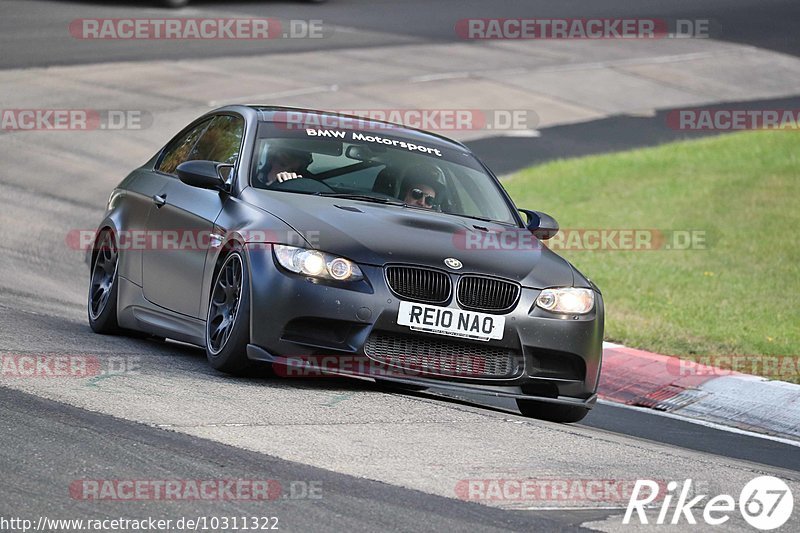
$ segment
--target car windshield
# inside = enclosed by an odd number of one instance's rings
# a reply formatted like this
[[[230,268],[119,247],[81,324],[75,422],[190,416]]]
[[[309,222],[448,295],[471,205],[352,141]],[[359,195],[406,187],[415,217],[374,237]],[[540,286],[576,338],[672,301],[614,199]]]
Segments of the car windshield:
[[[451,144],[405,138],[400,131],[384,130],[357,131],[350,129],[313,129],[291,130],[276,123],[261,123],[252,162],[251,186],[292,193],[325,195],[434,211],[442,213],[517,225],[513,212],[500,187],[471,154]]]

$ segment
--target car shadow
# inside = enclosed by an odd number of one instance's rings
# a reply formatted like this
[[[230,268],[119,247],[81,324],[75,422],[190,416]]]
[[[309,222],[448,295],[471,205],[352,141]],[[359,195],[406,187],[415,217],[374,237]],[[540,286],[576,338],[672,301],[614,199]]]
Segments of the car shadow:
[[[405,389],[391,382],[376,382],[368,378],[360,378],[328,375],[316,377],[295,376],[287,377],[276,375],[267,364],[256,362],[246,376],[234,376],[215,370],[206,363],[205,349],[186,343],[154,337],[125,335],[114,337],[95,335],[87,325],[82,328],[87,337],[87,342],[81,344],[87,347],[86,354],[96,356],[100,358],[129,355],[140,355],[162,357],[166,360],[173,358],[184,363],[178,371],[200,375],[215,379],[259,385],[289,390],[301,390],[335,392],[372,392],[407,396],[449,405],[470,407],[492,412],[520,416],[514,409],[495,401],[491,398],[483,398],[477,395],[466,397],[433,387],[420,391]],[[59,330],[74,329],[75,323],[64,317],[64,324],[50,324],[49,327]],[[108,343],[113,343],[121,348],[113,352],[107,351]],[[94,340],[102,340],[97,350],[93,351]],[[58,321],[58,317],[51,317],[49,322]]]

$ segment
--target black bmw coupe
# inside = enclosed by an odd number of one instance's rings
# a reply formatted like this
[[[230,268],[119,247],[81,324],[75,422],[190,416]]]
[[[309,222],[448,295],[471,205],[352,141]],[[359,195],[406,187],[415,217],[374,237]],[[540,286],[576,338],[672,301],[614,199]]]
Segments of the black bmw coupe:
[[[558,231],[556,220],[541,212],[517,208],[492,172],[462,144],[431,133],[383,122],[333,113],[277,107],[229,106],[210,112],[188,125],[145,164],[128,175],[113,191],[90,250],[89,323],[96,333],[140,332],[203,346],[212,367],[240,375],[259,362],[279,372],[317,370],[333,374],[367,376],[403,387],[431,387],[514,398],[524,415],[562,422],[580,421],[595,403],[602,356],[604,303],[598,288],[567,261],[541,244]]]

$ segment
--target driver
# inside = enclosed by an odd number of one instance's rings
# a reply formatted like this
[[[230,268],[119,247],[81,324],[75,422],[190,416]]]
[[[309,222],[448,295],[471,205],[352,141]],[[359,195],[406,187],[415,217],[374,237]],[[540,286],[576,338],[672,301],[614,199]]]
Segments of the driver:
[[[308,171],[307,167],[310,165],[313,160],[312,155],[305,151],[287,148],[273,148],[267,155],[266,165],[267,169],[264,182],[267,187],[293,179],[302,178],[304,173]]]
[[[410,167],[404,172],[400,197],[405,204],[429,209],[438,208],[442,197],[442,188],[443,184],[440,180],[442,174],[439,168],[435,166],[426,164],[419,164]]]

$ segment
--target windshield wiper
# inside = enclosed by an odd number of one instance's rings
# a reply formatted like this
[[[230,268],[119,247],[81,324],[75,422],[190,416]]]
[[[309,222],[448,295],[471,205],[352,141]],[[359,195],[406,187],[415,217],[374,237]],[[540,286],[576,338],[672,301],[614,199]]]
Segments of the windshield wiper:
[[[476,220],[504,225],[512,225],[511,223],[492,219],[491,218],[461,214],[453,213],[454,215]]]
[[[316,195],[320,196],[338,198],[357,200],[400,206],[405,205],[402,201],[396,200],[364,194],[352,193],[337,193],[317,192]]]

